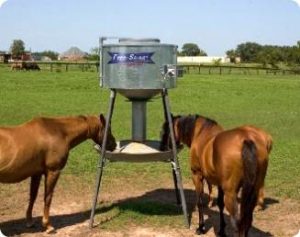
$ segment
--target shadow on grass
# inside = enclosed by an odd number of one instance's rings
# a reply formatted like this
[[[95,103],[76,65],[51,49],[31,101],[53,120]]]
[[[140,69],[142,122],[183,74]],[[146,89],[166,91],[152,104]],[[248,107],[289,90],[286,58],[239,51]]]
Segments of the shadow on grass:
[[[142,214],[150,216],[178,216],[182,215],[182,209],[180,205],[176,205],[176,200],[175,191],[172,189],[156,189],[148,192],[141,196],[121,200],[107,205],[103,202],[96,211],[96,215],[103,214],[108,212],[117,207],[122,212],[128,212],[128,211]],[[0,230],[6,235],[11,236],[25,233],[29,233],[33,234],[45,231],[41,225],[41,217],[34,217],[35,226],[32,228],[26,228],[26,222],[25,218],[18,219],[0,223]],[[60,215],[55,215],[50,217],[53,225],[59,233],[59,229],[85,222],[90,219],[90,210],[86,210],[84,211],[70,214]],[[217,233],[219,229],[219,212],[208,208],[204,208],[204,214],[209,216],[205,224],[208,230],[213,228],[215,233]],[[195,210],[195,195],[194,191],[190,189],[185,189],[185,194],[189,216],[190,223],[192,214]],[[264,232],[254,227],[250,230],[252,235],[265,237],[273,235]],[[230,219],[228,215],[226,215],[225,220],[227,224],[227,233],[233,233],[230,224]],[[278,202],[276,199],[266,198],[266,207]],[[116,218],[119,215],[115,215],[113,218]],[[184,228],[183,223],[181,228]],[[87,226],[86,228],[85,233],[87,230]],[[111,219],[106,220],[110,221]]]

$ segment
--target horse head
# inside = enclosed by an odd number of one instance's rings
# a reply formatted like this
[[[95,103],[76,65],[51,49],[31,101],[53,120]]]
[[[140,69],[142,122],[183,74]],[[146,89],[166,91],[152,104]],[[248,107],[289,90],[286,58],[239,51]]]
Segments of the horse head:
[[[94,142],[101,146],[104,138],[105,129],[106,125],[106,121],[103,115],[104,114],[100,114],[99,119],[100,123],[99,128],[99,130],[95,137],[93,138]],[[108,129],[107,133],[106,148],[106,150],[113,151],[116,147],[116,142],[115,138],[112,133],[110,123]]]
[[[188,145],[186,146],[190,147],[193,139],[194,133],[196,126],[200,132],[206,128],[214,125],[217,124],[215,121],[208,118],[203,117],[197,114],[193,115],[188,115],[184,116],[180,115],[172,116],[172,120],[174,135],[176,146],[178,148],[182,148],[183,144]],[[170,124],[166,121],[163,125],[161,135],[161,144],[160,146],[161,150],[167,150],[172,147],[169,125]],[[201,122],[197,123],[197,126],[196,123],[200,117]]]
[[[165,151],[171,149],[172,147],[172,141],[170,132],[169,123],[168,121],[165,121],[163,124],[161,132],[161,136],[160,149],[161,151]],[[176,147],[177,149],[181,149],[183,145],[181,144],[180,139],[177,128],[177,120],[183,116],[179,115],[175,116],[171,115],[172,122],[174,134],[175,141]]]

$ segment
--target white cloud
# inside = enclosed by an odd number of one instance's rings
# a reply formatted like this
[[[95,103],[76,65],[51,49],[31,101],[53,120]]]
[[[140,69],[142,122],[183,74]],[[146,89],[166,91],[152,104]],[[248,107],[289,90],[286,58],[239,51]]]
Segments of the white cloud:
[[[0,0],[0,9],[1,7],[1,6],[8,0]]]
[[[300,0],[291,0],[294,1],[300,8]]]

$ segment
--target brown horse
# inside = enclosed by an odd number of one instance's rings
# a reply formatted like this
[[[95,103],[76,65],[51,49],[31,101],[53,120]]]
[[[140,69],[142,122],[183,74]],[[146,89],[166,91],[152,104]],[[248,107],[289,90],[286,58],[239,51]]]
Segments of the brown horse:
[[[47,232],[55,231],[49,220],[49,213],[53,192],[61,171],[66,164],[69,152],[75,146],[88,139],[92,139],[96,143],[101,145],[104,133],[106,120],[101,113],[100,117],[96,116],[83,116],[71,117],[49,118],[36,118],[28,122],[18,126],[12,127],[0,127],[0,182],[5,183],[14,183],[19,182],[31,176],[30,195],[29,205],[26,214],[27,226],[33,226],[32,215],[32,210],[37,195],[42,174],[45,175],[44,212],[42,223]],[[109,127],[108,131],[107,150],[114,150],[117,145]]]
[[[197,203],[199,214],[199,227],[196,234],[202,234],[206,232],[203,215],[203,180],[205,179],[211,184],[218,186],[218,198],[217,202],[220,210],[220,227],[219,236],[226,236],[225,231],[225,222],[223,212],[225,206],[231,216],[231,220],[234,231],[234,236],[247,236],[253,220],[253,211],[258,199],[259,193],[263,186],[268,164],[268,158],[272,145],[272,139],[270,135],[261,129],[251,126],[244,126],[224,131],[222,127],[213,120],[198,115],[180,116],[173,117],[173,123],[176,145],[178,146],[182,143],[186,144],[190,149],[190,162],[193,180],[197,195]],[[170,139],[168,125],[163,125],[164,131],[162,138],[162,147],[168,146]],[[240,212],[238,209],[238,203],[237,198],[240,188],[242,193],[241,197]]]

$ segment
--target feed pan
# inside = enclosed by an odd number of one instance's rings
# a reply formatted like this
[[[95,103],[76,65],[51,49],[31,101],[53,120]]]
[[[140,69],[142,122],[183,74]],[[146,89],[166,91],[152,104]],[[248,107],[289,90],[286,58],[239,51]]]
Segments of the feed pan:
[[[114,162],[118,161],[129,162],[148,162],[159,161],[168,162],[172,160],[173,156],[172,150],[164,151],[159,150],[160,145],[160,141],[148,140],[142,143],[131,141],[133,140],[123,140],[117,142],[117,148],[113,151],[106,151],[105,156],[109,161]],[[95,145],[95,149],[101,154],[101,148],[99,145]]]

